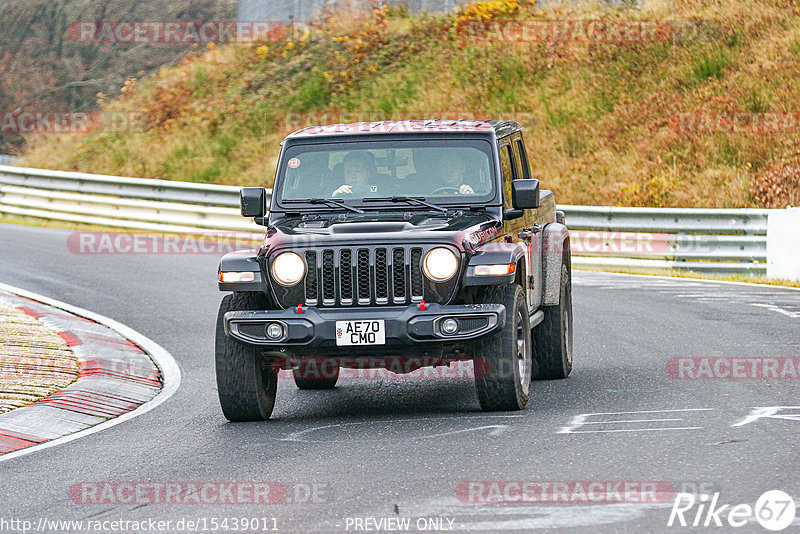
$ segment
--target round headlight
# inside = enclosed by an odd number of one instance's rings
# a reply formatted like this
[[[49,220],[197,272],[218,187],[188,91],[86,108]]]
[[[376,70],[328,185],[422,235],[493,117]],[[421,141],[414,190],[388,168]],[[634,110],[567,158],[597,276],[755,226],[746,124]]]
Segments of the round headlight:
[[[455,254],[450,249],[439,247],[429,251],[425,257],[423,264],[423,269],[427,277],[436,282],[442,282],[447,280],[453,276],[457,271],[458,267],[458,260]]]
[[[297,284],[304,277],[306,268],[304,262],[300,256],[293,252],[285,252],[278,255],[274,260],[272,266],[272,273],[275,280],[279,283],[286,286],[291,286]]]

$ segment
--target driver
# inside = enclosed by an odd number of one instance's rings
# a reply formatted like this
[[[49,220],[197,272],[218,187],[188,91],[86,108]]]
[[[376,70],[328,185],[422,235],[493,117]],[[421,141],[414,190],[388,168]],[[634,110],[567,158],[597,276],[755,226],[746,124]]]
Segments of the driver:
[[[474,189],[466,181],[465,175],[466,173],[466,163],[454,153],[447,153],[440,158],[438,162],[439,166],[439,171],[438,173],[442,180],[442,186],[435,189],[450,189],[449,193],[465,195],[470,194],[474,194]]]

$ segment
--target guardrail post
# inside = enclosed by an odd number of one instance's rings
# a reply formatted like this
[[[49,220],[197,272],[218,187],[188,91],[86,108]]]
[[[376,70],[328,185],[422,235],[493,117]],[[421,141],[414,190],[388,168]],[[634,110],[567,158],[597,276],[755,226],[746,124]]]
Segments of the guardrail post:
[[[776,210],[769,214],[767,236],[767,277],[773,279],[782,279],[794,281],[800,281],[800,208],[790,208],[786,210]]]

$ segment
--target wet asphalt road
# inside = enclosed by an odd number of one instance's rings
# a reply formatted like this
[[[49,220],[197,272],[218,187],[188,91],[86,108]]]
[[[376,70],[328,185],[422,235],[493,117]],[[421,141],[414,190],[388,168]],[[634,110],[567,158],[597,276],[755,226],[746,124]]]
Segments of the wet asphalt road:
[[[466,481],[652,481],[672,488],[719,494],[719,503],[753,503],[766,490],[781,489],[800,501],[800,395],[799,380],[681,380],[668,376],[667,360],[680,357],[800,357],[800,291],[650,277],[574,272],[575,370],[568,380],[534,383],[531,403],[524,412],[482,414],[470,380],[344,380],[334,391],[298,391],[291,380],[282,380],[272,421],[234,425],[226,422],[217,403],[213,364],[214,323],[221,295],[216,289],[217,255],[77,255],[68,250],[66,230],[0,224],[0,281],[100,313],[130,326],[165,347],[178,362],[184,379],[177,393],[162,406],[135,419],[86,438],[0,463],[0,531],[3,519],[52,520],[202,520],[250,517],[264,518],[281,532],[354,532],[387,518],[410,519],[410,532],[426,526],[435,531],[524,532],[546,527],[583,532],[648,532],[689,530],[667,526],[673,499],[642,503],[528,503],[480,504],[464,502],[457,488]],[[279,482],[288,489],[287,501],[276,505],[77,504],[67,492],[76,482],[131,482],[200,481]],[[736,532],[766,532],[753,519]],[[746,417],[758,408],[771,408],[772,417]],[[786,531],[800,531],[798,518]],[[693,521],[696,508],[685,516]]]

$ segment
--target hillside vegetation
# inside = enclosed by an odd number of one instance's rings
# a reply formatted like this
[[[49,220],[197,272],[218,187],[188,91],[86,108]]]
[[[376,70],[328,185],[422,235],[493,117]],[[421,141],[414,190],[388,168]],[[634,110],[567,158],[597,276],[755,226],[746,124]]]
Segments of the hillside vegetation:
[[[735,207],[778,207],[800,203],[800,138],[791,124],[800,109],[800,11],[795,0],[677,0],[646,3],[641,10],[589,5],[570,5],[544,9],[522,0],[493,0],[474,3],[454,15],[409,15],[406,10],[381,8],[362,18],[332,14],[311,28],[295,28],[281,41],[208,47],[149,77],[128,80],[117,95],[101,98],[100,105],[107,111],[136,115],[135,128],[101,128],[84,135],[41,137],[22,161],[23,165],[100,173],[224,184],[271,185],[279,143],[288,131],[319,122],[412,118],[512,118],[524,123],[535,175],[562,203],[624,205]],[[538,22],[571,20],[648,21],[657,26],[659,38],[584,42],[579,39],[511,41],[502,21]],[[725,116],[738,111],[737,132],[724,132]]]
[[[151,0],[144,2],[137,0],[3,0],[0,4],[0,19],[2,23],[0,34],[0,113],[90,111],[96,107],[96,93],[117,92],[127,77],[149,73],[166,63],[179,60],[193,48],[189,43],[156,44],[140,43],[89,43],[81,41],[76,30],[79,24],[86,21],[179,21],[229,20],[235,18],[236,0]],[[5,123],[0,125],[0,153],[15,153],[23,148],[24,139]]]

